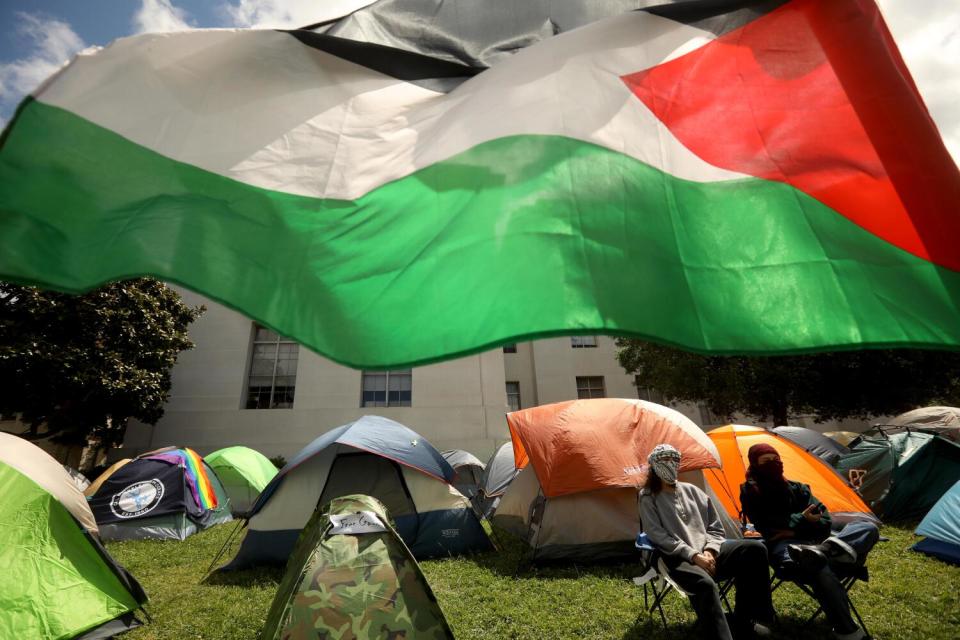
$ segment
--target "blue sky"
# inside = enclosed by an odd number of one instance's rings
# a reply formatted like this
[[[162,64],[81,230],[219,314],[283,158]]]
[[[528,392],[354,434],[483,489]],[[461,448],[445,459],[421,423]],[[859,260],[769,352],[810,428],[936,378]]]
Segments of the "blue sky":
[[[335,17],[370,3],[371,0],[0,0],[0,125],[5,124],[22,98],[77,52],[91,45],[105,45],[115,38],[138,33],[209,27],[296,27]],[[960,157],[960,3],[944,0],[879,0],[880,6],[930,110],[955,158]]]

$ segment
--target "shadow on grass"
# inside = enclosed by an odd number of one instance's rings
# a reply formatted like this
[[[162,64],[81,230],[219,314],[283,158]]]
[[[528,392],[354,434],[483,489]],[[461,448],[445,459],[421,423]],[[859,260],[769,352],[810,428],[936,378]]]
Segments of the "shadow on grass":
[[[528,545],[518,537],[502,529],[495,529],[492,537],[497,547],[496,551],[472,555],[464,558],[496,575],[503,577],[550,579],[575,579],[588,575],[597,577],[629,580],[639,573],[639,557],[634,561],[620,559],[590,562],[579,562],[568,560],[545,561],[541,560],[532,561],[532,554]]]
[[[223,571],[225,570],[217,570],[210,574],[200,582],[201,585],[250,587],[257,586],[277,586],[284,575],[284,567],[277,567],[261,567],[253,569]]]

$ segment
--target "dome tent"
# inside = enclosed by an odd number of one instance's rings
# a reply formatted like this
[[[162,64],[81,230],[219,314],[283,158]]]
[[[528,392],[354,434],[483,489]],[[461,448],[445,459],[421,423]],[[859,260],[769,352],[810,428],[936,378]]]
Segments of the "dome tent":
[[[464,450],[456,449],[442,452],[444,459],[453,467],[455,474],[453,484],[458,491],[472,501],[476,495],[484,470],[485,465],[472,454]]]
[[[868,506],[835,470],[820,458],[792,441],[760,427],[741,425],[728,425],[707,431],[707,436],[714,442],[722,460],[722,468],[706,470],[705,474],[708,482],[730,516],[737,519],[741,518],[740,485],[746,481],[746,472],[749,465],[748,451],[754,444],[770,444],[779,453],[784,466],[784,476],[788,479],[808,484],[812,492],[830,511],[834,522],[841,523],[857,520],[867,520],[875,523],[879,522]]]
[[[113,560],[100,543],[92,513],[71,478],[53,458],[33,444],[13,435],[0,433],[0,562],[5,577],[0,582],[0,638],[34,638],[51,637],[69,639],[110,637],[140,625],[134,614],[148,599],[135,579]]]
[[[493,524],[520,537],[531,548],[533,561],[574,560],[593,561],[634,556],[634,541],[641,528],[637,501],[639,488],[645,483],[648,467],[645,459],[656,444],[669,443],[681,452],[681,473],[720,465],[715,446],[696,424],[675,410],[642,400],[618,399],[595,399],[570,401],[536,407],[506,414],[517,468],[522,469],[508,486],[492,519]],[[736,524],[725,517],[731,535],[736,535]]]
[[[891,434],[882,433],[878,436],[863,436],[848,453],[838,460],[837,467],[878,515],[887,520],[896,520],[922,517],[960,478],[960,444],[931,433],[909,430]]]
[[[914,545],[912,549],[937,557],[945,561],[960,565],[960,480],[950,490],[946,492],[922,520],[916,530],[916,534],[927,537]]]
[[[835,464],[839,457],[849,452],[848,448],[826,435],[808,428],[792,426],[780,426],[772,429],[773,433],[796,444],[808,452],[820,458],[831,466]]]
[[[357,420],[328,431],[305,447],[282,469],[261,494],[250,513],[244,538],[235,558],[227,567],[232,569],[261,564],[282,564],[286,561],[301,531],[317,506],[341,496],[355,494],[371,495],[384,504],[395,521],[397,530],[417,559],[492,549],[491,544],[468,500],[451,485],[454,475],[453,469],[430,443],[402,424],[379,416],[364,416]]]
[[[230,501],[231,510],[234,515],[245,515],[252,507],[261,492],[278,472],[275,465],[261,453],[251,448],[240,446],[234,446],[221,449],[207,455],[204,460],[216,473]]]
[[[66,465],[62,465],[64,469],[68,474],[74,483],[81,492],[85,491],[89,487],[90,481],[78,470]]]
[[[878,425],[866,433],[870,435],[889,434],[898,433],[908,429],[925,431],[936,434],[960,444],[960,408],[945,406],[929,406],[906,412],[895,417],[885,424]]]
[[[518,473],[515,463],[515,456],[512,442],[507,442],[499,447],[487,462],[478,490],[477,499],[477,504],[480,511],[486,518],[491,518],[497,507],[502,496]]]
[[[386,508],[374,498],[362,494],[334,498],[330,503],[316,510],[300,534],[269,612],[261,637],[265,640],[293,638],[361,637],[412,638],[427,640],[453,640],[453,635],[434,595],[416,561],[397,533],[391,526]]]
[[[101,536],[106,540],[118,540],[152,538],[182,540],[198,531],[232,519],[229,507],[229,500],[214,471],[191,449],[170,447],[143,454],[116,469],[106,478],[98,478],[99,488],[88,499],[100,529]]]

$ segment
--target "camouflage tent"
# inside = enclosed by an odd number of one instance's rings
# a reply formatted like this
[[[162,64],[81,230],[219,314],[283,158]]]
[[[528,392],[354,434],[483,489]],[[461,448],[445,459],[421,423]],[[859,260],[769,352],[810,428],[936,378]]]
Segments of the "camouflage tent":
[[[315,512],[301,533],[269,612],[261,638],[265,640],[392,638],[414,638],[426,640],[452,639],[453,635],[431,589],[412,554],[391,525],[385,508],[377,499],[364,495],[351,495],[334,499]]]

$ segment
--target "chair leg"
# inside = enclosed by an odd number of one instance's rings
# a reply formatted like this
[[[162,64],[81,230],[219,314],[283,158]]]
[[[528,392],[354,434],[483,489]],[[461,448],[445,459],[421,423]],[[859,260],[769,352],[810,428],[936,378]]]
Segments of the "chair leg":
[[[734,585],[734,580],[730,578],[727,582],[720,586],[719,593],[722,602],[726,609],[728,613],[733,614],[733,609],[730,604],[728,598],[728,594]]]

